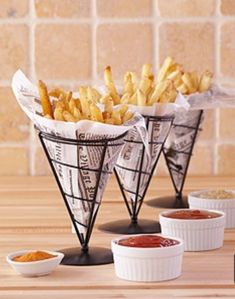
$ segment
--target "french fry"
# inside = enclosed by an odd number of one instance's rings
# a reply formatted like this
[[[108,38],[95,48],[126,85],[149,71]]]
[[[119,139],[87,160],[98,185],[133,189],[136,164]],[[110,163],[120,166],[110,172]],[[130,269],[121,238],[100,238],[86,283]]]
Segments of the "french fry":
[[[155,88],[153,87],[148,94],[146,98],[146,105],[149,105],[150,98],[151,98],[154,92]]]
[[[95,104],[91,104],[90,107],[91,116],[91,120],[100,122],[104,122],[103,116],[101,111],[100,110]]]
[[[150,77],[143,77],[140,82],[139,85],[139,90],[141,90],[144,95],[147,96],[151,90],[152,88],[153,80],[153,76],[148,76]]]
[[[151,66],[150,64],[144,64],[142,68],[141,76],[141,80],[139,84],[139,89],[141,90],[143,94],[147,96],[149,93],[151,91],[154,79],[154,77],[152,73]]]
[[[120,112],[117,110],[113,110],[111,117],[112,118],[115,125],[120,125],[122,124],[122,120]]]
[[[73,115],[69,112],[67,111],[63,111],[62,114],[65,121],[70,122],[76,122],[76,120]]]
[[[81,119],[81,115],[80,111],[77,107],[76,102],[77,101],[72,98],[69,102],[69,112],[73,115],[77,122],[78,121]]]
[[[168,69],[167,74],[169,74],[177,70],[181,72],[185,71],[183,70],[183,66],[177,63],[172,62],[174,63],[172,64],[171,65]]]
[[[177,89],[180,93],[185,94],[189,93],[188,92],[187,86],[183,83],[177,87]]]
[[[62,95],[65,99],[66,95],[66,92],[61,88],[54,88],[53,90],[49,92],[49,96],[56,97],[54,98],[58,98]]]
[[[60,100],[56,101],[55,106],[55,108],[61,108],[63,110],[67,109],[66,108],[66,106],[64,102],[65,101],[58,99]]]
[[[151,105],[156,102],[158,102],[161,96],[165,91],[171,83],[171,81],[170,80],[167,80],[160,82],[157,84],[156,85],[153,93],[150,99],[149,100],[148,104]]]
[[[87,99],[87,87],[85,86],[80,86],[78,90],[79,91],[80,99],[83,98],[83,99]]]
[[[51,104],[46,85],[45,84],[43,81],[39,80],[38,86],[40,98],[43,112],[44,115],[50,115],[53,119],[53,113]]]
[[[87,88],[82,86],[79,89],[80,99],[81,107],[81,111],[84,116],[88,119],[89,119],[91,114],[90,111],[90,104],[87,97]]]
[[[117,110],[119,111],[121,117],[123,117],[128,110],[128,105],[120,105]]]
[[[194,91],[195,89],[194,93],[195,92],[198,90],[199,84],[199,79],[198,75],[196,71],[192,72],[190,74],[192,82],[194,86]]]
[[[80,110],[81,110],[81,103],[79,98],[72,98],[73,101],[74,99],[76,107]]]
[[[146,104],[146,97],[140,89],[138,89],[137,92],[137,105],[140,106],[145,106]]]
[[[159,71],[157,78],[157,82],[161,82],[165,80],[168,74],[170,68],[174,63],[173,59],[171,57],[167,57],[164,61],[162,66]]]
[[[82,119],[80,110],[76,107],[74,107],[73,111],[73,115],[77,122],[78,121]]]
[[[111,118],[106,118],[104,121],[104,123],[114,125],[114,120]]]
[[[142,78],[146,77],[150,77],[153,76],[151,66],[150,64],[144,64],[142,68],[141,76]]]
[[[133,95],[131,97],[129,93],[124,93],[123,96],[122,95],[120,102],[121,100],[121,104],[126,104],[130,103],[131,98]]]
[[[54,119],[49,115],[48,114],[44,116],[45,118],[50,119]]]
[[[131,96],[135,91],[135,77],[134,73],[130,72],[127,72],[124,77],[124,87],[123,94],[129,94]]]
[[[77,108],[76,103],[74,99],[71,99],[68,104],[69,108],[69,112],[73,114],[74,107],[75,108]]]
[[[65,100],[68,104],[69,102],[72,97],[72,92],[70,91],[68,92],[67,92]]]
[[[198,90],[200,92],[204,92],[208,90],[210,88],[212,80],[213,75],[210,71],[206,70],[202,75],[200,79]]]
[[[94,99],[94,100],[96,103],[100,101],[99,100],[101,97],[101,95],[97,89],[91,87],[92,95]]]
[[[187,72],[185,72],[182,76],[182,80],[185,85],[187,88],[187,92],[190,94],[195,92],[196,90],[195,85],[194,87],[194,83],[191,77],[191,74]]]
[[[177,90],[178,86],[182,85],[183,84],[184,84],[181,78],[180,76],[180,78],[174,81],[174,85]]]
[[[66,93],[66,97],[61,100],[63,100],[65,107],[65,109],[69,111],[69,102],[72,97],[72,92],[70,91]],[[62,96],[60,97],[62,98]]]
[[[177,96],[177,92],[174,86],[174,83],[171,81],[170,81],[168,86],[164,92],[160,97],[159,102],[162,103],[168,103],[175,102],[176,96]]]
[[[181,80],[182,74],[180,70],[176,70],[168,74],[167,79],[171,80],[175,82],[177,82],[180,78]]]
[[[90,87],[87,87],[87,96],[88,100],[94,103],[100,102],[99,101],[101,97],[100,93],[94,88]]]
[[[59,107],[56,107],[54,111],[54,118],[55,120],[64,121],[65,120],[63,116],[63,108]]]
[[[104,111],[105,111],[110,114],[112,113],[114,104],[112,98],[109,96],[105,99],[104,104]]]
[[[124,123],[129,120],[133,117],[133,112],[129,111],[127,111],[123,117],[122,120],[123,124]]]
[[[135,92],[131,97],[129,100],[129,104],[133,105],[137,105],[137,92]]]
[[[112,75],[111,68],[110,66],[105,67],[104,76],[105,83],[109,93],[113,100],[115,105],[119,104],[120,102],[120,98],[118,94],[115,86],[114,83]]]

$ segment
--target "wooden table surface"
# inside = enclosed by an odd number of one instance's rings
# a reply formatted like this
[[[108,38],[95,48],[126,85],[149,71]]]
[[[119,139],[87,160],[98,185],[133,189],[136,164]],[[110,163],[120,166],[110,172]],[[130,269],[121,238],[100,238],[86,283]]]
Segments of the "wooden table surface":
[[[76,298],[157,298],[170,298],[174,297],[185,298],[216,298],[220,297],[235,298],[234,271],[235,229],[226,230],[224,246],[218,250],[204,252],[184,253],[182,276],[175,280],[157,283],[138,283],[119,280],[115,275],[113,264],[100,266],[81,267],[59,266],[55,272],[49,276],[34,278],[25,278],[15,273],[5,261],[7,253],[22,249],[46,249],[57,250],[61,248],[78,246],[77,236],[71,233],[70,221],[53,177],[1,177],[0,182],[0,299],[38,298],[64,298],[69,299]],[[126,209],[123,203],[115,180],[111,178],[108,184],[95,225],[109,221],[128,217]],[[214,187],[223,187],[235,188],[235,177],[195,177],[186,179],[185,193],[203,188]],[[161,195],[167,195],[173,193],[169,178],[154,178],[149,189],[146,200]],[[113,235],[101,232],[95,226],[90,245],[95,245],[109,247]],[[151,208],[144,204],[140,216],[151,219],[156,219],[159,209]]]

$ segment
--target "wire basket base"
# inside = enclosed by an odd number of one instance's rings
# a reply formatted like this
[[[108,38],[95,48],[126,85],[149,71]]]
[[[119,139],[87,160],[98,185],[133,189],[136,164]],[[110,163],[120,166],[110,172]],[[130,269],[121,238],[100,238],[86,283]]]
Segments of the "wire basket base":
[[[82,252],[80,247],[77,247],[73,248],[68,248],[60,250],[59,251],[63,253],[65,255],[61,263],[62,265],[79,266],[85,266],[100,265],[113,263],[113,256],[111,250],[105,248],[97,247],[91,247],[88,252]]]
[[[102,231],[118,234],[130,234],[149,233],[160,233],[161,231],[160,225],[158,221],[149,220],[145,219],[141,219],[136,223],[132,223],[129,218],[124,220],[120,220],[107,223],[104,224],[99,226],[98,229]]]
[[[146,204],[149,206],[158,208],[175,209],[189,208],[187,197],[187,196],[178,197],[174,196],[167,196],[163,197],[160,197],[152,199],[148,201],[146,201]]]

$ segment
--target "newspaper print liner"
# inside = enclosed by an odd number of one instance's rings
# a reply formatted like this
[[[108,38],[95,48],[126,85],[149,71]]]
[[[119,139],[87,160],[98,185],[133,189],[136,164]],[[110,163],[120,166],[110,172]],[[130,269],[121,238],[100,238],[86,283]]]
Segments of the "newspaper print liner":
[[[174,185],[175,190],[180,194],[182,191],[187,171],[194,145],[195,145],[195,139],[197,139],[201,130],[201,127],[204,120],[204,116],[202,110],[191,110],[184,113],[179,113],[175,118],[164,146],[163,151],[167,165],[167,167],[170,173],[172,181]]]
[[[175,103],[157,103],[150,107],[150,106],[141,107],[139,106],[129,105],[130,110],[141,113],[145,119],[148,132],[149,154],[146,153],[142,143],[138,135],[133,135],[133,131],[128,132],[127,136],[125,139],[125,144],[119,156],[115,167],[115,171],[123,191],[128,202],[129,209],[131,212],[132,216],[137,216],[150,181],[158,160],[164,143],[171,127],[172,121],[176,112],[180,110],[184,111],[188,109],[189,105],[185,99],[179,94]]]
[[[181,193],[188,167],[191,157],[190,153],[191,153],[195,144],[194,141],[194,137],[198,138],[204,119],[204,115],[201,116],[202,110],[221,108],[235,108],[235,90],[223,88],[219,85],[213,84],[211,88],[207,91],[202,93],[195,93],[187,96],[183,96],[188,102],[190,106],[190,110],[183,113],[180,112],[176,114],[174,121],[164,147],[164,153],[169,172],[170,172],[173,183],[176,190]]]
[[[100,123],[87,120],[83,120],[76,123],[63,122],[49,119],[40,116],[42,110],[37,89],[26,77],[19,69],[14,75],[12,81],[12,88],[15,95],[16,99],[23,110],[41,132],[48,133],[56,136],[80,140],[102,140],[106,138],[115,138],[130,130],[135,132],[135,133],[147,147],[147,133],[144,120],[140,114],[136,113],[132,119],[121,126],[117,126]],[[71,195],[66,198],[77,224],[77,228],[81,234],[87,234],[87,224],[90,218],[91,206],[90,202],[79,200],[74,200],[74,198],[84,198],[95,200],[95,204],[94,215],[99,205],[109,176],[112,171],[124,142],[124,140],[119,140],[118,146],[108,146],[104,160],[103,171],[100,180],[97,195],[95,199],[92,197],[97,178],[95,172],[84,171],[73,168],[64,167],[56,164],[55,168],[60,180],[64,193]],[[65,144],[45,141],[48,152],[51,158],[66,164],[85,167],[93,169],[99,167],[103,148],[94,146],[69,146]],[[149,148],[146,148],[147,153]]]

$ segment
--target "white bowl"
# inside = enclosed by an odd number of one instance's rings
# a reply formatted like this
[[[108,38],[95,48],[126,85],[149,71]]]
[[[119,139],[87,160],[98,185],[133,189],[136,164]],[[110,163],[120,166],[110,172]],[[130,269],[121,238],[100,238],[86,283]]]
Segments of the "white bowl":
[[[234,199],[214,199],[200,198],[199,195],[203,192],[210,191],[208,190],[204,190],[202,191],[192,192],[188,195],[188,199],[189,205],[191,209],[211,209],[221,211],[225,213],[226,215],[226,228],[234,228],[235,226],[235,191],[233,190],[224,190],[226,191],[234,193]]]
[[[123,279],[132,281],[153,282],[162,281],[167,280],[174,279],[181,275],[182,259],[184,249],[183,246],[183,241],[177,238],[173,238],[181,243],[171,246],[167,247],[145,248],[130,247],[119,245],[118,242],[119,240],[128,238],[129,236],[122,236],[111,241],[112,250],[114,258],[114,262],[115,270],[117,277]],[[141,236],[139,235],[132,235],[130,237],[137,236]],[[170,237],[163,236],[163,237],[170,238]]]
[[[17,251],[9,254],[6,258],[7,261],[15,271],[24,276],[29,277],[42,276],[50,274],[60,263],[64,256],[64,254],[59,252],[48,251],[44,251],[50,254],[56,255],[56,257],[51,258],[37,261],[29,262],[21,262],[13,261],[13,258],[27,253],[29,252],[33,252],[35,250],[20,250],[22,251]]]
[[[180,238],[184,240],[184,247],[185,251],[199,251],[210,250],[219,248],[223,246],[224,233],[225,223],[225,215],[223,212],[211,210],[208,210],[208,212],[216,212],[222,216],[214,218],[208,219],[199,219],[195,220],[185,219],[177,219],[165,217],[165,215],[174,212],[171,210],[167,211],[163,211],[160,215],[159,220],[161,225],[161,229],[163,234],[168,236]],[[185,208],[180,210],[186,210]]]

